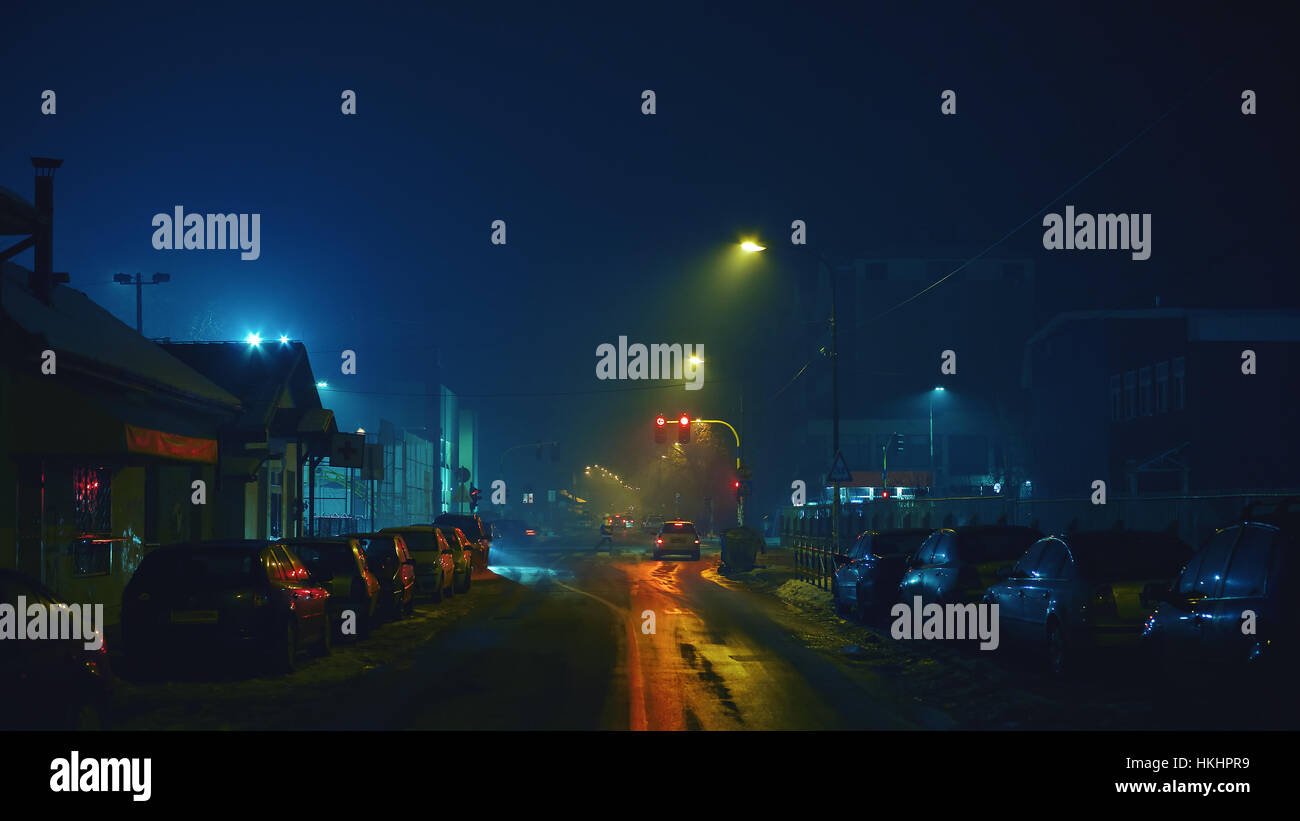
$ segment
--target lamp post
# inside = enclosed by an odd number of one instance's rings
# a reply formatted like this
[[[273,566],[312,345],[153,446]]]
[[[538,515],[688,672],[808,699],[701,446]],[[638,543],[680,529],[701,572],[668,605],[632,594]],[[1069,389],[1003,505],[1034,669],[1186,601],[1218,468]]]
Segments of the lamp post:
[[[152,281],[146,282],[142,280],[141,275],[138,271],[133,281],[129,274],[121,273],[115,274],[114,282],[118,284],[129,285],[135,284],[137,292],[137,333],[143,335],[142,328],[142,285],[166,283],[170,281],[170,275],[165,273],[154,273]]]
[[[941,386],[936,386],[929,394],[929,439],[930,461],[930,478],[933,486],[937,486],[937,479],[935,471],[934,446],[934,416],[933,412],[934,404],[934,394],[946,390]]]
[[[827,268],[831,292],[831,310],[829,324],[831,335],[831,344],[830,355],[832,371],[832,460],[836,459],[840,453],[839,430],[838,354],[836,312],[837,292],[835,268],[824,256],[810,246],[800,245],[805,249]],[[834,493],[832,507],[832,552],[839,553],[840,482],[833,482]],[[740,244],[741,249],[748,253],[756,253],[764,251],[766,247],[752,241],[745,241]]]

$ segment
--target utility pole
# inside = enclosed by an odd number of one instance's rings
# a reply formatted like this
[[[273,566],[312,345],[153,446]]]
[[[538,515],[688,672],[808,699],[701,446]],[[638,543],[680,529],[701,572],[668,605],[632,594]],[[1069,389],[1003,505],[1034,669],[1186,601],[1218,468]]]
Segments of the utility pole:
[[[165,273],[155,273],[149,282],[143,281],[141,274],[137,272],[133,281],[129,274],[119,273],[114,275],[114,282],[119,284],[136,286],[137,332],[143,336],[142,325],[142,286],[147,285],[153,285],[165,283],[170,281],[170,275]]]

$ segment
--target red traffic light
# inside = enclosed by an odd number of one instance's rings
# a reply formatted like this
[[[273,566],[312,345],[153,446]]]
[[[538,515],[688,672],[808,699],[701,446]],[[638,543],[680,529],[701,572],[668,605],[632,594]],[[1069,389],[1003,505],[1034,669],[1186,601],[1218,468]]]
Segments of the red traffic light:
[[[737,480],[733,482],[733,486],[735,489],[739,489],[741,483]]]
[[[689,415],[683,411],[678,418],[678,442],[682,445],[690,442],[690,429],[691,421]]]
[[[655,422],[657,426],[661,427],[665,426],[666,422],[666,418],[661,414],[656,418]]]
[[[678,421],[680,426],[684,427],[689,426],[690,422],[689,416],[686,414],[682,414]]]
[[[666,417],[661,413],[655,418],[654,437],[654,441],[658,444],[662,444],[666,442]]]

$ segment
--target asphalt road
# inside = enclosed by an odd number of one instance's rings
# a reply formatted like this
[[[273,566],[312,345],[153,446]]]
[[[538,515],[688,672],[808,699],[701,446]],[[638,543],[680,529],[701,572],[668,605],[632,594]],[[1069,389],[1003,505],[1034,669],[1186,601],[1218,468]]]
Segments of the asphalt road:
[[[624,544],[614,556],[582,548],[493,555],[493,574],[477,579],[468,597],[473,604],[440,638],[417,647],[409,669],[389,669],[365,677],[357,696],[363,704],[382,704],[384,709],[338,716],[329,726],[341,728],[534,729],[785,729],[892,728],[913,726],[889,706],[889,693],[821,652],[807,646],[783,621],[790,609],[771,597],[749,591],[717,575],[717,554],[706,550],[700,561],[655,561],[642,554],[643,548]]]

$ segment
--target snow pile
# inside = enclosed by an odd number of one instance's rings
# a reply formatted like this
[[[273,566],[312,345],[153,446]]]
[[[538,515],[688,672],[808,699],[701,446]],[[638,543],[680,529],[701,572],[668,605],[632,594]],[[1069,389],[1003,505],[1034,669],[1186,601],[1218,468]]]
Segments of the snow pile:
[[[808,609],[824,609],[831,607],[832,595],[830,591],[821,589],[807,582],[792,579],[783,583],[776,591],[777,597],[788,603]]]

